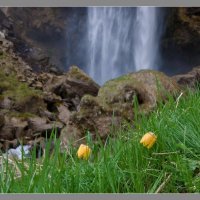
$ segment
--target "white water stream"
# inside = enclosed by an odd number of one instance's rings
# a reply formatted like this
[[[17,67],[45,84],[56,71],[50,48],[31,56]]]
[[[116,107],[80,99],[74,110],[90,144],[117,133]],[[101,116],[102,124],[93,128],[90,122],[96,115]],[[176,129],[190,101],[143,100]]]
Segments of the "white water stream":
[[[100,84],[102,84],[106,81],[126,73],[140,70],[141,69],[157,69],[156,62],[158,53],[159,39],[157,14],[157,8],[153,7],[138,7],[133,10],[133,8],[128,8],[96,7],[88,8],[88,27],[89,49],[87,72],[94,80]]]
[[[143,69],[155,69],[157,68],[156,64],[157,54],[158,54],[159,36],[157,33],[157,25],[158,27],[157,19],[157,15],[156,8],[154,7],[138,7],[137,9],[135,25],[135,29],[134,34],[135,38],[134,47],[134,53],[135,67],[136,71]]]

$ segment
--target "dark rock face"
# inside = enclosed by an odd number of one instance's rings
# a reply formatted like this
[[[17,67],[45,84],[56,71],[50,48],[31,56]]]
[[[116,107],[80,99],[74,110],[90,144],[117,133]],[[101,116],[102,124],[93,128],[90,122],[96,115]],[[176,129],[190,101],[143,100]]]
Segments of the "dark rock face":
[[[66,47],[69,41],[72,46],[71,50],[73,51],[73,44],[78,42],[76,35],[72,35],[70,31],[73,28],[71,27],[74,17],[72,13],[77,13],[80,15],[80,19],[84,22],[84,15],[86,18],[86,8],[43,8],[15,8],[10,7],[6,8],[1,8],[0,13],[1,22],[0,23],[0,28],[2,27],[5,31],[7,38],[13,42],[15,50],[34,70],[39,71],[54,72],[60,74],[63,69],[67,69],[71,65],[75,63],[70,63],[70,65],[67,61],[67,56],[72,56],[72,54],[69,55],[70,52],[66,52]],[[82,33],[78,33],[79,40],[81,39],[80,34]]]
[[[76,66],[72,66],[67,73],[63,75],[57,76],[50,74],[41,74],[40,78],[43,79],[43,87],[44,91],[55,94],[56,95],[62,99],[68,106],[71,111],[73,110],[77,110],[78,104],[79,106],[80,101],[84,94],[90,94],[94,96],[96,96],[100,87],[86,74]],[[49,98],[45,100],[51,102]]]
[[[186,8],[188,7],[178,8],[165,8],[166,14],[164,24],[165,22],[165,27],[163,35],[161,42],[161,52],[164,65],[160,70],[170,75],[178,74],[181,73],[185,73],[189,71],[194,67],[199,65],[200,61],[199,53],[200,51],[200,9],[197,7],[192,8],[192,7]]]

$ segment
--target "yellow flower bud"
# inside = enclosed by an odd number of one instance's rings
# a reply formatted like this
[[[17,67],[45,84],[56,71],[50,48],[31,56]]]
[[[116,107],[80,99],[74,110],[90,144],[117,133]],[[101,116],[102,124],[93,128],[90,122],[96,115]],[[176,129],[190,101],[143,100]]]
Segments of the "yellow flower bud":
[[[77,152],[78,159],[79,158],[81,158],[87,160],[89,157],[91,153],[91,150],[87,145],[81,144]]]
[[[142,145],[149,149],[153,146],[156,141],[157,137],[154,133],[150,132],[149,132],[145,134],[140,141],[141,144],[144,144]]]

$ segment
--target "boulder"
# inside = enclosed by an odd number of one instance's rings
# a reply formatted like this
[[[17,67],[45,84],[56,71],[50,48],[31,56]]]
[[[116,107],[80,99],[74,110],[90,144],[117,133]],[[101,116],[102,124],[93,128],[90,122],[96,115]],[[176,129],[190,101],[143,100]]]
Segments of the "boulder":
[[[0,113],[0,129],[4,124],[4,117],[2,113]]]
[[[5,37],[0,37],[0,45],[2,50],[8,52],[8,51],[13,49],[13,43],[12,42],[5,39]]]
[[[185,74],[182,74],[176,75],[172,77],[178,84],[184,88],[187,88],[188,87],[192,89],[192,88],[194,89],[197,85],[198,84],[200,83],[200,66],[194,68],[189,72]]]
[[[67,107],[61,104],[57,106],[58,113],[58,117],[62,123],[67,124],[70,118],[70,115],[71,113]]]
[[[63,124],[59,122],[55,122],[55,121],[53,122],[49,121],[45,118],[37,117],[37,116],[35,117],[31,117],[27,119],[28,123],[28,126],[32,131],[33,136],[34,134],[41,135],[43,134],[45,136],[46,133],[48,137],[49,135],[50,137],[50,135],[54,129],[55,130],[58,132],[58,135],[63,127]]]
[[[95,96],[96,96],[100,87],[86,74],[80,69],[76,66],[72,66],[69,71],[65,74],[60,76],[58,76],[47,74],[48,79],[43,75],[44,84],[44,88],[43,90],[48,92],[53,93],[60,97],[61,97],[62,100],[68,104],[68,108],[73,111],[73,110],[77,110],[77,108],[83,95],[88,94]]]
[[[11,109],[13,105],[12,104],[12,100],[7,97],[5,98],[1,98],[0,101],[0,108],[3,109]]]
[[[0,149],[3,150],[7,150],[11,148],[15,148],[19,145],[19,141],[16,139],[10,141],[8,140],[0,139],[0,143],[1,141],[0,145]]]
[[[72,123],[68,123],[62,130],[60,136],[61,145],[61,149],[64,151],[69,148],[67,147],[72,144],[78,145],[79,144],[82,142],[86,141],[83,139],[86,139],[81,137],[83,137],[83,133],[82,135],[81,131],[77,125]]]
[[[28,134],[26,129],[28,125],[27,120],[26,122],[23,118],[17,117],[6,115],[5,114],[4,120],[4,124],[1,128],[0,133],[0,138],[6,140],[13,140],[17,138],[20,139]]]
[[[61,129],[63,128],[63,124],[58,121],[49,121],[47,118],[35,116],[31,116],[30,114],[20,114],[12,113],[7,113],[2,119],[0,129],[0,141],[3,145],[3,147],[7,147],[8,145],[7,146],[8,141],[11,141],[16,139],[24,144],[28,143],[28,141],[32,140],[38,136],[47,137],[45,136],[50,137],[51,134],[54,129],[57,133],[57,136],[61,135],[60,134]]]
[[[79,136],[79,138],[84,137],[86,132],[89,131],[94,139],[97,135],[102,139],[107,137],[111,132],[115,132],[113,128],[117,129],[122,125],[124,121],[134,121],[136,112],[134,114],[135,105],[138,104],[138,113],[141,114],[142,113],[147,114],[156,108],[158,102],[167,100],[169,96],[175,96],[180,90],[178,84],[172,79],[164,74],[160,72],[147,70],[144,70],[136,73],[131,73],[109,81],[104,84],[100,89],[96,97],[89,95],[85,95],[81,100],[80,105],[78,111],[72,114],[69,121],[71,122],[66,126],[65,131],[61,132],[61,136],[63,143],[70,138],[72,133],[78,133],[76,137],[73,136],[77,141]]]
[[[19,99],[21,100],[14,101],[13,109],[19,112],[29,112],[35,114],[37,114],[41,112],[41,110],[45,110],[46,108],[46,106],[42,98],[38,96],[33,95],[33,96],[32,95],[24,97],[24,99]]]
[[[71,66],[69,70],[66,75],[66,81],[77,95],[78,93],[80,97],[81,97],[86,94],[90,94],[91,95],[96,96],[100,87],[99,85],[92,80],[92,78],[91,78],[79,68],[76,66]]]

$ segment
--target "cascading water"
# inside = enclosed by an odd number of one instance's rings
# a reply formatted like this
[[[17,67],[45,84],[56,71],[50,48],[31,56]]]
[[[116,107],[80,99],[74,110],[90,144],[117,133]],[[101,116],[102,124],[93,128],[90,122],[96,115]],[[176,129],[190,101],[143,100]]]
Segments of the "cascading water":
[[[89,48],[87,69],[87,73],[96,81],[101,84],[108,80],[129,72],[136,71],[142,69],[155,69],[158,52],[159,36],[157,20],[157,8],[151,7],[147,7],[127,8],[123,7],[119,8],[105,7],[92,7],[88,9],[88,30]]]
[[[158,53],[158,43],[159,37],[157,29],[158,26],[157,21],[157,15],[156,8],[154,7],[138,7],[136,13],[136,17],[134,33],[135,40],[134,45],[134,53],[135,67],[136,71],[143,69],[156,69],[156,61]]]
[[[90,76],[94,78],[97,82],[101,84],[108,80],[117,76],[123,72],[126,73],[128,70],[130,63],[133,63],[133,56],[131,56],[133,49],[131,27],[133,27],[133,23],[131,10],[122,8],[98,7],[93,7],[88,9],[88,20],[89,46],[90,50],[89,55],[89,70],[88,72]]]

